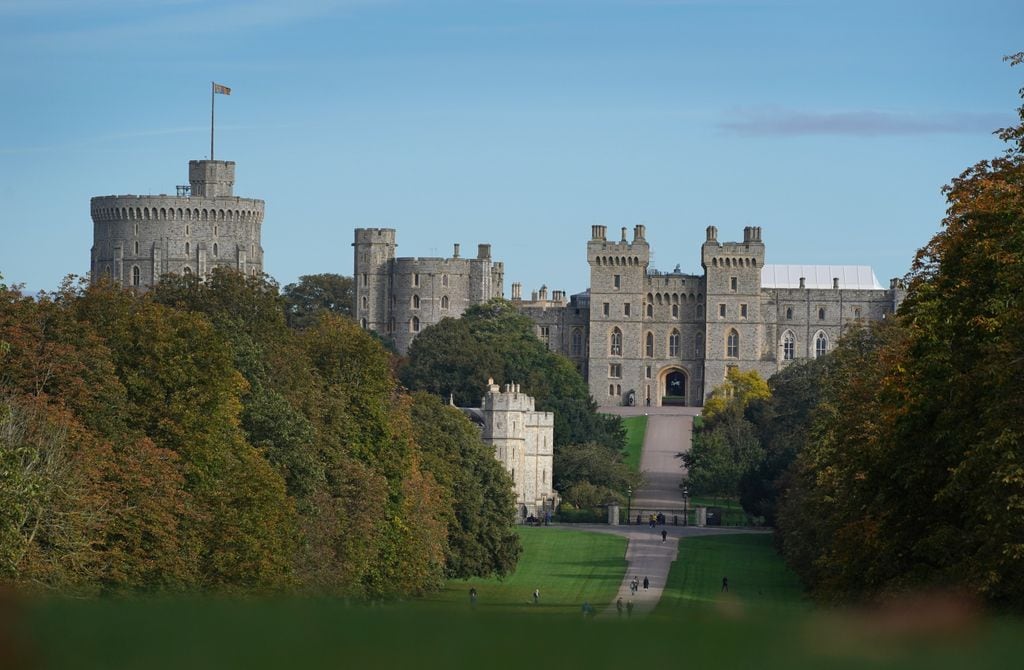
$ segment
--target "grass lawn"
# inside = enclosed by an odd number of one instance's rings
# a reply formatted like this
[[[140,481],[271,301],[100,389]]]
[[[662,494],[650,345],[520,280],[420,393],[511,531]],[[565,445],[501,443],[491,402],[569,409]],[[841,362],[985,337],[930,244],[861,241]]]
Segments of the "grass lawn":
[[[772,610],[800,611],[810,609],[810,605],[803,599],[802,588],[795,574],[788,569],[774,548],[771,534],[735,534],[684,538],[680,541],[678,558],[671,568],[666,588],[656,611],[656,615],[667,616],[689,613],[695,610],[735,605],[759,611]],[[728,577],[730,591],[726,594],[721,591],[722,577]]]
[[[635,472],[640,472],[640,464],[643,442],[647,424],[647,416],[636,416],[622,419],[626,432],[625,462],[629,468]]]
[[[476,588],[478,595],[476,609],[482,612],[491,611],[579,615],[582,603],[588,601],[599,611],[612,601],[625,572],[626,539],[617,536],[547,527],[522,527],[519,531],[523,546],[523,552],[515,573],[503,580],[491,579],[450,580],[442,593],[431,595],[426,601],[431,605],[446,604],[469,610],[469,588]],[[532,601],[532,592],[539,587],[541,594],[540,604],[535,606]]]

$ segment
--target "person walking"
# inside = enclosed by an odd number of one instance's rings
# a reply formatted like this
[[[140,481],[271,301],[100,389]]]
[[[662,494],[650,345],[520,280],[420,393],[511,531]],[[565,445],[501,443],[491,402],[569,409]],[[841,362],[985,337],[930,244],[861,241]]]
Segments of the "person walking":
[[[626,608],[627,614],[627,618],[631,618],[632,613],[633,611],[634,605],[632,599],[627,602]]]
[[[474,586],[469,589],[469,594],[471,606],[475,607],[477,600],[477,592]]]
[[[539,604],[540,594],[539,588],[536,588],[533,593],[533,602],[535,605]]]
[[[667,542],[666,541],[667,536],[667,532],[666,530],[662,530],[661,533],[663,543]]]
[[[646,575],[643,581],[643,586],[644,590],[647,590],[649,586],[649,580],[647,576]]]
[[[724,592],[728,592],[729,590],[728,579],[725,575],[722,579],[722,584],[721,591]]]
[[[622,616],[624,608],[622,597],[618,597],[616,604],[617,614],[620,618]]]

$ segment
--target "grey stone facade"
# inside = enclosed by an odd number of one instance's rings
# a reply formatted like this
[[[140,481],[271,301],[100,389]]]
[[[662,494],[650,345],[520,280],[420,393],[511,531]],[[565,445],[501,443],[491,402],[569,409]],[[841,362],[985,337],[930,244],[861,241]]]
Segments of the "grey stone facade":
[[[458,317],[469,307],[503,295],[503,263],[491,260],[490,244],[479,244],[476,258],[462,258],[457,243],[450,258],[395,257],[396,234],[394,229],[368,228],[355,230],[354,252],[355,316],[362,327],[392,338],[398,351],[404,354],[417,333],[447,317]]]
[[[717,228],[708,226],[701,250],[702,273],[662,272],[651,268],[651,252],[644,225],[637,225],[630,240],[624,227],[619,240],[608,240],[606,226],[594,226],[586,248],[590,272],[590,290],[573,296],[543,287],[524,301],[520,284],[512,284],[512,302],[535,322],[536,334],[552,350],[571,358],[588,381],[592,396],[599,405],[702,405],[706,396],[724,380],[729,367],[756,371],[766,378],[796,360],[814,358],[832,349],[845,330],[858,323],[883,319],[897,309],[905,294],[897,279],[884,289],[865,266],[768,266],[760,227],[746,227],[741,242],[719,242]],[[481,290],[462,294],[456,310],[436,311],[437,279],[452,259],[394,259],[394,230],[356,230],[357,299],[357,313],[363,327],[394,335],[403,353],[416,332],[411,326],[410,294],[420,294],[419,329],[446,316],[458,316],[467,306],[501,294],[501,269],[491,272],[490,295]],[[419,272],[420,289],[414,293],[409,273]]]
[[[264,203],[260,200],[233,196],[235,163],[230,161],[194,161],[189,162],[189,188],[178,188],[179,195],[127,195],[95,197],[91,199],[91,213],[94,229],[90,276],[94,282],[105,275],[123,286],[129,286],[144,291],[166,273],[194,273],[203,276],[219,265],[254,275],[263,273],[263,250],[261,246],[261,228],[264,216]]]

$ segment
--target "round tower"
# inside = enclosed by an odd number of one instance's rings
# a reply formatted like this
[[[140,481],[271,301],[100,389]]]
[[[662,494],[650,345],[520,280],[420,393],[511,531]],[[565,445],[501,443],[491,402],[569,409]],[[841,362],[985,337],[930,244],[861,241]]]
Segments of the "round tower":
[[[99,196],[91,199],[91,215],[94,227],[91,267],[92,282],[106,276],[117,284],[145,291],[167,273],[207,275],[215,267],[226,267],[251,275],[263,273],[263,250],[261,246],[261,231],[265,205],[263,200],[233,196],[234,161],[203,161],[189,162],[190,185],[179,187],[177,195],[121,195]]]

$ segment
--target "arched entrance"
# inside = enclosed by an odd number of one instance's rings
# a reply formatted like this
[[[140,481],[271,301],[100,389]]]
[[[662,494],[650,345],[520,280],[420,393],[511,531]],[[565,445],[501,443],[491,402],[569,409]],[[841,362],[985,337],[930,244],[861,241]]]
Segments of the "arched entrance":
[[[660,390],[661,402],[661,406],[686,406],[688,394],[688,376],[684,370],[677,368],[670,368],[662,372],[662,382]]]

